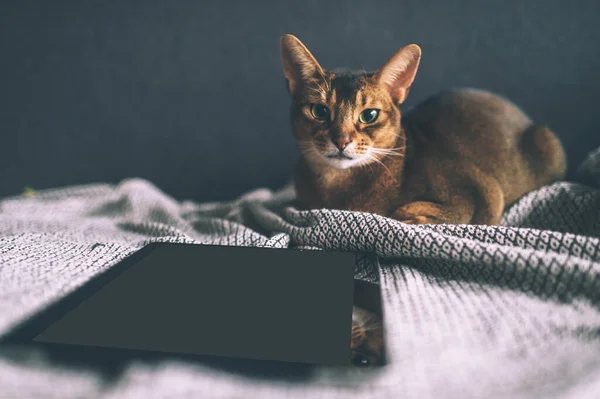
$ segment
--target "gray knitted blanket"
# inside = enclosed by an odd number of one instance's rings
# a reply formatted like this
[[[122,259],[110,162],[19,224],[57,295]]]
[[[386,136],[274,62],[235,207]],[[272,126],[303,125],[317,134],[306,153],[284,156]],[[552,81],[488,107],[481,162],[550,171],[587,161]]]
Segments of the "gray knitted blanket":
[[[359,398],[600,398],[600,149],[589,157],[580,171],[587,184],[561,182],[528,194],[506,212],[501,227],[457,225],[410,226],[375,215],[331,210],[299,211],[290,206],[295,194],[290,186],[276,193],[261,188],[232,202],[200,204],[175,201],[145,180],[129,179],[117,185],[99,184],[46,191],[0,201],[0,335],[29,316],[68,293],[148,243],[160,241],[251,246],[302,247],[361,252],[356,268],[356,277],[381,284],[389,365],[374,374],[336,369],[316,369],[301,378],[270,377],[259,378],[202,363],[179,360],[151,362],[140,359],[128,363],[109,376],[91,367],[66,365],[43,353],[20,347],[0,347],[0,398]]]

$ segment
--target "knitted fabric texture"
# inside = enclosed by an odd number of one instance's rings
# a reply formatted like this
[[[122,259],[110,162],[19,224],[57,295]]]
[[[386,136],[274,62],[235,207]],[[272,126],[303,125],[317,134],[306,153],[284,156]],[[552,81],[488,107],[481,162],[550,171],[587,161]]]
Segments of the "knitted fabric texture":
[[[232,202],[196,204],[190,201],[177,202],[147,181],[132,178],[117,185],[98,184],[43,191],[32,195],[8,198],[0,202],[0,335],[32,315],[152,241],[287,248],[298,247],[359,252],[355,277],[380,284],[389,365],[369,374],[359,370],[316,368],[307,375],[257,377],[199,362],[168,359],[154,363],[136,358],[109,375],[90,365],[73,366],[31,348],[0,345],[0,398],[281,398],[470,398],[493,397],[522,398],[600,398],[600,164],[597,150],[580,168],[587,184],[559,182],[526,195],[506,211],[500,226],[442,225],[407,225],[378,215],[334,210],[299,211],[292,206],[295,191],[289,186],[277,192],[260,188]]]

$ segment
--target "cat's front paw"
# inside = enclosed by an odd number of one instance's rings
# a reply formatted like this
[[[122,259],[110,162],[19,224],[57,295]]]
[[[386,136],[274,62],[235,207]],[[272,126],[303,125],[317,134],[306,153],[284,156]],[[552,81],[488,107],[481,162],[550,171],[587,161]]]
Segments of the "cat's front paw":
[[[445,209],[438,204],[424,201],[420,201],[407,204],[396,210],[390,217],[394,219],[406,224],[438,224],[443,222]]]

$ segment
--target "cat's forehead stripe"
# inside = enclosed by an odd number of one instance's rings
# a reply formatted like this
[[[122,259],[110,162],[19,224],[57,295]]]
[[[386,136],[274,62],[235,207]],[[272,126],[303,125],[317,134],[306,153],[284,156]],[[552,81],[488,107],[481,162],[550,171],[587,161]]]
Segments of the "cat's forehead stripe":
[[[331,73],[329,73],[328,76],[329,85],[329,89],[327,93],[327,101],[331,103],[335,103],[337,100],[337,98],[335,90],[331,90],[331,85],[335,77],[335,74]]]
[[[337,101],[340,102],[355,102],[357,94],[365,85],[364,76],[352,73],[341,73],[334,75],[331,86],[336,93]]]

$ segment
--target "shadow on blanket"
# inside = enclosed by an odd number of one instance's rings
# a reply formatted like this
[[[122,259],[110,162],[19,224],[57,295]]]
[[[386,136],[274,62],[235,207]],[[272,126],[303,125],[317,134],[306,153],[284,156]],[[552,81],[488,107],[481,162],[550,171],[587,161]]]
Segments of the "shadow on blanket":
[[[119,380],[127,368],[134,363],[144,362],[146,366],[154,366],[166,361],[187,363],[189,365],[203,366],[249,378],[257,378],[273,380],[283,380],[287,382],[304,382],[310,378],[315,367],[311,365],[295,363],[289,363],[208,356],[193,356],[165,354],[156,354],[147,352],[127,350],[117,350],[102,348],[82,348],[73,346],[44,344],[28,344],[13,341],[14,337],[7,337],[0,342],[0,356],[7,360],[29,367],[39,367],[44,366],[59,367],[64,370],[73,369],[81,370],[82,368],[90,372],[97,373],[103,380],[104,384],[111,385]]]

